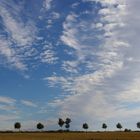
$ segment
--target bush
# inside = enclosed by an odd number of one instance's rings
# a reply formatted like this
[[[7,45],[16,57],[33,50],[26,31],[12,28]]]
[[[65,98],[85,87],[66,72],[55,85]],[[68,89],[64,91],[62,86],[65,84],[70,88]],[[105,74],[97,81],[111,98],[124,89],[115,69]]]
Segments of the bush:
[[[125,128],[124,131],[125,132],[131,132],[131,129],[129,129]]]

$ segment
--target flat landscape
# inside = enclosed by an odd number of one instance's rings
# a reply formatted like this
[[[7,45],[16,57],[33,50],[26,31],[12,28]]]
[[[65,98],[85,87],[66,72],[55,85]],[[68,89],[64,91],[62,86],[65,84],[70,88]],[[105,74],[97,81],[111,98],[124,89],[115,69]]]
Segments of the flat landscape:
[[[93,132],[81,133],[76,132],[74,133],[1,133],[0,136],[0,140],[140,140],[140,132],[98,132],[100,133],[95,132],[91,133]]]

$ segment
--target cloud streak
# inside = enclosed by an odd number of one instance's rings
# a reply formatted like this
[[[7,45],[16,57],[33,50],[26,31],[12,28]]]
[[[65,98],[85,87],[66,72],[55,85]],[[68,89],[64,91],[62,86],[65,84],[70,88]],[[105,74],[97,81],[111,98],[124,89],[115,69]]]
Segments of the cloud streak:
[[[21,100],[21,103],[26,106],[31,107],[36,107],[38,106],[34,103],[30,101],[26,100]]]
[[[104,120],[123,119],[127,116],[130,115],[129,119],[133,117],[137,118],[138,114],[136,113],[139,108],[127,108],[130,104],[134,104],[139,101],[139,90],[138,85],[139,81],[136,75],[139,75],[139,67],[136,63],[135,59],[130,59],[133,61],[127,61],[130,57],[130,52],[133,51],[133,57],[137,57],[139,61],[138,55],[135,50],[139,51],[138,47],[137,40],[138,33],[136,29],[138,28],[138,24],[136,22],[132,22],[131,19],[132,15],[137,15],[132,18],[137,19],[138,8],[135,9],[136,5],[132,5],[136,2],[122,0],[114,1],[102,0],[104,1],[86,0],[83,2],[96,2],[100,3],[103,7],[97,11],[100,17],[96,23],[91,25],[94,21],[90,21],[86,22],[81,20],[77,14],[72,13],[67,16],[66,20],[63,24],[64,31],[61,37],[61,41],[66,45],[74,49],[76,57],[76,59],[64,63],[62,68],[67,71],[71,75],[58,77],[55,75],[51,77],[46,78],[49,82],[52,87],[56,84],[60,84],[65,92],[69,92],[69,95],[66,95],[64,99],[58,99],[51,103],[52,107],[59,107],[61,108],[58,114],[63,116],[71,116],[79,118],[83,120],[93,120],[93,118],[97,120]],[[95,37],[100,39],[101,44],[97,42],[95,46],[93,41]],[[68,67],[65,63],[71,64],[75,67]],[[84,112],[84,114],[79,116],[77,112]],[[98,31],[94,37],[93,33],[96,31]],[[79,65],[82,70],[82,74],[79,69]],[[134,38],[133,33],[135,31],[135,40]],[[132,46],[136,48],[134,50]],[[103,109],[107,107],[107,110]],[[134,39],[131,43],[132,38]]]
[[[13,2],[11,0],[10,4],[12,5],[9,5],[9,3],[5,2],[2,0],[0,3],[0,9],[1,23],[4,30],[4,32],[1,32],[0,37],[1,35],[1,46],[0,51],[2,56],[4,56],[8,64],[9,64],[19,70],[24,71],[28,69],[28,67],[26,63],[25,65],[25,60],[26,58],[31,56],[34,55],[35,51],[35,49],[31,47],[34,43],[36,37],[37,31],[34,22],[31,20],[27,20],[27,22],[24,22],[22,18],[21,19],[22,7],[23,5],[19,4],[21,5],[16,4]],[[12,8],[12,12],[8,10]]]

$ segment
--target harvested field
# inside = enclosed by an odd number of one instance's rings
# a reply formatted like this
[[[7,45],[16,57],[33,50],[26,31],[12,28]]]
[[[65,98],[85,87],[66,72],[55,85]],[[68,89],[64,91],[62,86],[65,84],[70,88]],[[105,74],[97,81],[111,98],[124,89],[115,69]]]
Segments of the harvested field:
[[[76,132],[74,133],[1,133],[0,136],[0,140],[140,140],[140,132],[103,132],[95,133],[97,132],[89,133],[80,133]]]

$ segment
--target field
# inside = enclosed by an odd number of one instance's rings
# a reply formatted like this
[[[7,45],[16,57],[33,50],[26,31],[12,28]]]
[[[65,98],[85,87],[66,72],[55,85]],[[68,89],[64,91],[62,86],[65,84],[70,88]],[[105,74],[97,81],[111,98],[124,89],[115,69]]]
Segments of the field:
[[[89,133],[80,133],[77,132],[73,133],[0,133],[0,140],[140,140],[140,132],[101,132],[95,133],[97,132]]]

